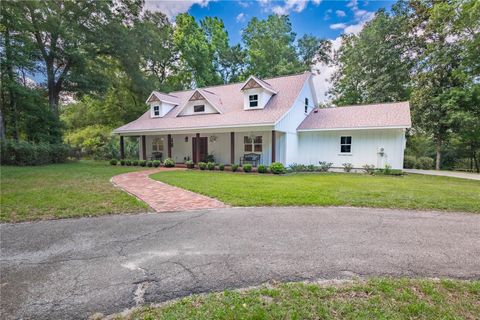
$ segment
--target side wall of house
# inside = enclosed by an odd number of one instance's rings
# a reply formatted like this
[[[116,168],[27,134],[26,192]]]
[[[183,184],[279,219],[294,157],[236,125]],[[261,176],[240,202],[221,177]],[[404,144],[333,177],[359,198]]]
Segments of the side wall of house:
[[[391,165],[393,169],[403,169],[403,162],[405,143],[405,134],[404,129],[377,129],[373,130],[329,131],[313,132],[299,132],[298,146],[299,158],[297,162],[304,164],[316,164],[320,161],[332,162],[334,167],[342,167],[342,163],[352,163],[354,167],[359,168],[366,164],[373,165],[378,168],[382,168],[387,164]],[[345,154],[340,152],[340,141],[342,136],[352,136],[351,153]],[[384,151],[383,157],[380,152],[381,147]]]

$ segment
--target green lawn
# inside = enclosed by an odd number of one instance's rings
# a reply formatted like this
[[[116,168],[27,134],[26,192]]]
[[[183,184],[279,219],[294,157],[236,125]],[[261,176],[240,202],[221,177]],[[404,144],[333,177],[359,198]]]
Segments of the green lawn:
[[[112,186],[109,180],[113,175],[141,169],[137,167],[110,166],[107,162],[81,161],[69,163],[35,167],[23,167],[1,166],[1,198],[0,203],[1,207],[0,220],[4,222],[15,222],[29,220],[56,218],[90,216],[118,213],[133,212],[147,212],[147,205],[126,193]]]
[[[432,176],[413,175],[401,176],[374,176],[362,174],[346,174],[342,173],[271,175],[199,171],[185,171],[163,172],[155,174],[152,178],[186,189],[216,198],[226,203],[236,206],[309,206],[356,206],[419,209],[433,209],[455,211],[480,212],[480,181]]]
[[[142,319],[146,320],[161,319],[301,319],[441,319],[477,319],[480,312],[480,281],[462,281],[444,280],[374,279],[366,282],[345,283],[334,286],[324,286],[316,284],[291,283],[262,287],[245,291],[228,291],[203,295],[197,295],[164,304],[159,307],[149,307],[138,310],[125,317],[120,316],[116,319]]]

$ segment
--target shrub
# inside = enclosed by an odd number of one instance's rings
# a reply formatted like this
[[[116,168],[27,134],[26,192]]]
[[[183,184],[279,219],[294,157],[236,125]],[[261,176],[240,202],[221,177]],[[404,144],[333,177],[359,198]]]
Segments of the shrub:
[[[351,172],[352,168],[353,170],[353,165],[350,163],[344,163],[342,164],[344,172]]]
[[[285,173],[285,168],[283,164],[278,162],[275,162],[270,165],[270,171],[274,174],[281,174]]]
[[[114,166],[117,165],[117,160],[115,159],[111,159],[109,163],[111,163],[109,164]]]
[[[213,154],[209,154],[205,157],[207,158],[205,159],[207,163],[210,162],[216,163],[215,162],[215,158]]]
[[[264,165],[259,165],[257,169],[257,172],[260,173],[266,173],[267,171],[267,167]]]
[[[391,165],[387,164],[385,164],[385,166],[383,170],[383,173],[387,175],[389,175],[391,173],[392,169]]]
[[[225,165],[224,164],[220,164],[219,166],[219,170],[222,171],[224,171],[225,167]]]
[[[434,164],[434,160],[432,158],[428,157],[421,157],[417,159],[416,169],[423,169],[425,170],[432,169]]]
[[[368,174],[373,174],[375,170],[375,166],[374,165],[370,165],[366,164],[362,166],[364,172]]]
[[[200,170],[205,170],[207,168],[207,164],[204,162],[200,162],[199,161],[198,166]]]
[[[132,161],[130,160],[126,160],[125,162],[126,166],[131,166],[132,165]]]
[[[319,161],[320,168],[319,166],[319,168],[321,172],[328,172],[328,170],[332,167],[333,163],[324,161]]]
[[[404,168],[411,169],[415,168],[417,164],[417,161],[415,157],[413,156],[405,156],[404,159]]]
[[[194,162],[192,160],[189,160],[185,161],[185,164],[187,168],[192,169],[194,168]]]
[[[237,164],[232,164],[231,166],[231,170],[232,172],[236,172],[238,169],[239,165]]]
[[[312,164],[306,166],[306,171],[309,172],[314,172],[316,170],[316,166]]]
[[[146,163],[147,167],[152,167],[153,166],[153,162],[151,161],[147,161]]]
[[[293,172],[301,172],[306,171],[306,166],[302,164],[293,163],[289,165],[289,169]]]
[[[152,162],[153,166],[153,167],[157,168],[158,167],[162,164],[161,163],[159,160],[155,160]]]
[[[210,170],[214,170],[215,168],[215,163],[213,162],[208,162],[207,165],[207,169]]]
[[[0,148],[1,164],[10,165],[26,166],[33,165],[40,165],[54,163],[61,163],[66,161],[72,149],[67,145],[63,144],[53,144],[41,143],[37,144],[25,141],[4,140],[0,140]]]
[[[139,160],[139,164],[141,167],[145,167],[147,163],[147,161],[145,160],[141,160],[140,162]]]
[[[175,163],[173,159],[169,158],[166,158],[163,163],[164,166],[167,167],[175,167]]]
[[[139,161],[137,160],[133,160],[132,163],[133,166],[138,166],[139,165]]]
[[[243,171],[247,173],[251,172],[252,170],[252,165],[250,164],[244,164],[243,167]]]
[[[123,158],[121,161],[120,159],[120,162],[121,166],[125,166],[126,162]]]

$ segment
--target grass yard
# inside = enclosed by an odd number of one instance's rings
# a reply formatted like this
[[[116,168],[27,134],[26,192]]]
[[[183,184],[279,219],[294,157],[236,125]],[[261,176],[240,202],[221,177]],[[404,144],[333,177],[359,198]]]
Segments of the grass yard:
[[[474,212],[480,213],[480,181],[444,177],[416,175],[399,176],[375,176],[360,174],[345,174],[341,173],[272,175],[248,174],[224,172],[210,172],[189,170],[157,173],[151,177],[160,181],[212,197],[234,206],[347,206],[383,207],[388,208],[423,209]]]
[[[1,166],[1,198],[0,203],[1,207],[0,218],[1,222],[14,222],[43,219],[102,215],[115,213],[136,212],[144,212],[148,209],[147,205],[126,193],[114,187],[109,181],[112,176],[127,172],[141,170],[137,167],[110,166],[107,162],[81,161],[69,163],[35,167],[23,167]]]
[[[146,320],[161,319],[289,319],[434,319],[477,319],[480,312],[480,281],[464,281],[442,280],[375,279],[365,282],[353,282],[327,286],[315,284],[291,283],[263,287],[242,291],[228,291],[203,295],[195,295],[155,307],[149,307],[138,310],[129,316],[116,318],[125,320],[142,319]]]

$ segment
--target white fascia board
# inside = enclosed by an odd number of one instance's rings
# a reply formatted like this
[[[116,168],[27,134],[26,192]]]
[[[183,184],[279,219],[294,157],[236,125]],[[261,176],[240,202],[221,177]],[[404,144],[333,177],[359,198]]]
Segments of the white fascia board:
[[[388,129],[401,129],[410,128],[410,126],[402,125],[404,126],[392,126],[372,127],[358,127],[332,128],[312,129],[297,129],[297,132],[309,132],[328,131],[339,131],[360,130],[367,130]]]
[[[230,129],[225,132],[235,131],[235,129],[257,129],[257,131],[272,130],[275,124],[272,123],[266,123],[262,124],[257,124],[239,125],[217,126],[192,127],[175,128],[165,129],[150,129],[133,131],[125,130],[114,130],[113,133],[121,135],[140,135],[148,133],[150,134],[155,133],[181,132],[187,132],[191,133],[196,131],[215,130],[221,130],[225,131],[225,129]]]

